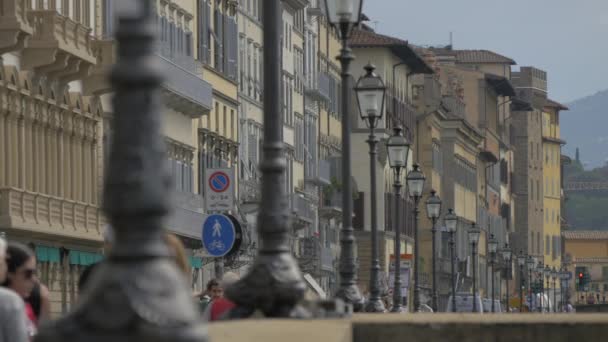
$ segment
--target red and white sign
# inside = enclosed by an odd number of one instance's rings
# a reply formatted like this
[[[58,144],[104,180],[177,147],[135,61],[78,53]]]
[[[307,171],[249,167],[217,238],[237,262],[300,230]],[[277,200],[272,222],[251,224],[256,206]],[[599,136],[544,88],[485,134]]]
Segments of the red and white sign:
[[[234,203],[235,199],[234,192],[234,170],[229,168],[223,169],[207,169],[205,175],[205,207],[208,213],[218,213],[230,211],[234,208]]]

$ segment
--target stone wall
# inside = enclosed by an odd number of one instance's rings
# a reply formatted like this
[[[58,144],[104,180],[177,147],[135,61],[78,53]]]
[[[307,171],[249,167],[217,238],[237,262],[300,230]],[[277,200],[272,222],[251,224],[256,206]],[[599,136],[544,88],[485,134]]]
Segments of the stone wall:
[[[263,341],[270,342],[274,341],[307,342],[313,341],[334,342],[390,342],[394,341],[421,342],[456,342],[460,341],[473,342],[530,342],[545,341],[558,342],[581,341],[602,341],[608,333],[608,316],[595,314],[565,314],[547,315],[525,314],[510,315],[434,314],[399,315],[387,314],[379,315],[361,314],[350,319],[340,320],[282,320],[246,321],[210,324],[209,329],[210,341]]]

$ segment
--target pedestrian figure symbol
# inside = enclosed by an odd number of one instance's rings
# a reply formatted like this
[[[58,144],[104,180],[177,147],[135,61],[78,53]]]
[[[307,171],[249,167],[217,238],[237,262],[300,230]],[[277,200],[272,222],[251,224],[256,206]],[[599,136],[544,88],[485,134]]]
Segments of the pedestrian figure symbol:
[[[215,237],[220,237],[221,239],[221,230],[222,228],[218,220],[215,220],[215,223],[213,227],[213,231],[212,236]]]

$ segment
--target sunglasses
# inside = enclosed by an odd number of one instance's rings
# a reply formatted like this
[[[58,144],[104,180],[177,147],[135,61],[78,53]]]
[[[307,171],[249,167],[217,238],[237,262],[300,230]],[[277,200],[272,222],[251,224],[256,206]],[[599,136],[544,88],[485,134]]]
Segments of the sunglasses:
[[[36,270],[34,269],[26,269],[22,271],[23,274],[26,279],[31,279],[35,276],[36,272]]]

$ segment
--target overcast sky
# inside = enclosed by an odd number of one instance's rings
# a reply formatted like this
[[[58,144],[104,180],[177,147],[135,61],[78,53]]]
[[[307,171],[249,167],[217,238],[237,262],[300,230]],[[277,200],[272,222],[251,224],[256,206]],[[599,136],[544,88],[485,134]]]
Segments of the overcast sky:
[[[521,66],[535,66],[548,72],[550,98],[566,103],[608,88],[608,0],[422,0],[364,0],[364,11],[371,20],[371,26],[376,27],[378,32],[399,37],[418,45],[445,45],[449,43],[449,34],[453,31],[454,47],[458,49],[488,49],[512,58]]]

